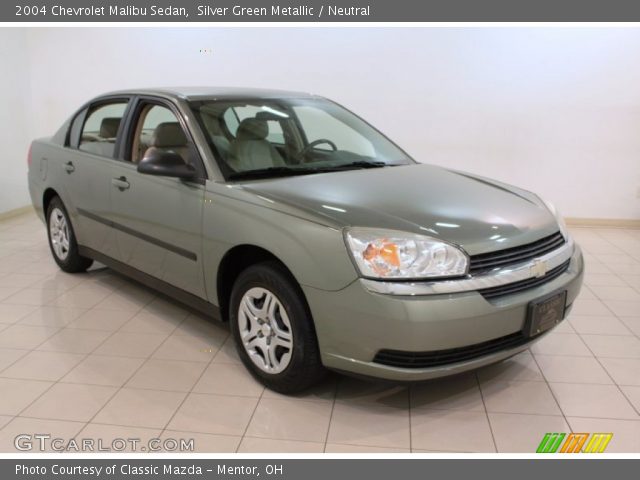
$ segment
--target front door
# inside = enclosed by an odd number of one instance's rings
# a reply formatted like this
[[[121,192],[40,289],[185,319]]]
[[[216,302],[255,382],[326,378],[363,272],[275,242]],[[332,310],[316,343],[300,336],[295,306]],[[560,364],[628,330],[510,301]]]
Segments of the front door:
[[[173,150],[184,158],[185,162],[192,161],[196,151],[187,133],[177,117],[178,113],[168,105],[149,101],[140,101],[136,107],[127,137],[128,145],[124,148],[123,159],[113,171],[111,182],[111,205],[119,252],[119,260],[127,265],[200,297],[205,297],[201,253],[202,216],[204,196],[204,186],[199,183],[173,178],[137,173],[137,164],[149,148]]]

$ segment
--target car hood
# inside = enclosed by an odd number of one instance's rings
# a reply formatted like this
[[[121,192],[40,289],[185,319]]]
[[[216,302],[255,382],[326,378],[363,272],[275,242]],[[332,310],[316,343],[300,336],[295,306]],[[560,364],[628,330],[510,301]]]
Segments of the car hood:
[[[502,249],[529,243],[556,232],[559,228],[555,218],[538,198],[529,192],[481,177],[424,164],[411,165],[372,169],[366,169],[263,180],[242,184],[241,189],[270,202],[271,207],[290,213],[294,210],[312,220],[338,227],[354,226],[393,229],[432,236],[459,245],[471,254]]]

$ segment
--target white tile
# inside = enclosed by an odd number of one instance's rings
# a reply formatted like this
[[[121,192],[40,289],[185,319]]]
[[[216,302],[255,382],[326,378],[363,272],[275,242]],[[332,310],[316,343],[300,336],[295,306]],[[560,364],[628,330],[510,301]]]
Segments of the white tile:
[[[510,381],[545,381],[532,355],[528,350],[521,353],[501,362],[481,368],[477,372],[478,378],[483,381],[495,380]]]
[[[404,409],[372,404],[362,404],[336,403],[331,418],[329,434],[327,439],[327,443],[348,444],[370,446],[398,448],[408,449],[411,444],[411,432],[409,414],[409,409]],[[318,432],[317,438],[320,438],[322,432]],[[450,412],[442,410],[443,414]],[[275,419],[271,421],[275,424]]]
[[[412,408],[417,408],[421,407],[434,409],[479,411],[484,412],[484,406],[478,382],[475,375],[471,373],[435,380],[414,385],[411,389],[410,403]]]
[[[624,286],[600,286],[595,289],[595,293],[601,300],[608,301],[620,301],[640,303],[640,293],[631,287],[622,285]]]
[[[185,393],[150,390],[123,388],[114,396],[94,418],[93,422],[137,427],[164,428],[176,411],[184,399]]]
[[[337,388],[336,401],[350,404],[361,403],[400,408],[409,408],[409,387],[406,385],[364,380],[348,377],[344,377],[339,379]]]
[[[490,426],[485,412],[419,409],[413,409],[411,413],[411,444],[413,448],[429,450],[477,452],[494,452],[495,448]]]
[[[263,438],[324,442],[326,438],[333,405],[327,402],[303,401],[296,399],[287,399],[264,398],[260,400],[246,432],[247,436]]]
[[[121,328],[134,314],[130,312],[109,310],[102,310],[94,308],[86,311],[77,318],[68,324],[66,328],[73,328],[108,331],[115,331]]]
[[[202,374],[206,366],[206,363],[156,359],[148,359],[144,364],[127,383],[127,387],[186,392],[192,389]]]
[[[30,350],[12,349],[0,348],[0,372],[27,354]]]
[[[634,336],[595,335],[582,335],[582,338],[597,357],[637,358],[640,358],[640,339]]]
[[[51,327],[64,327],[74,320],[85,311],[81,309],[66,308],[49,306],[41,306],[19,320],[18,324]]]
[[[80,362],[85,356],[80,354],[57,352],[47,352],[33,351],[21,358],[2,372],[2,376],[12,378],[18,378],[39,380],[56,381],[60,379]]]
[[[0,378],[0,391],[2,391],[2,395],[0,395],[0,414],[13,416],[17,415],[47,390],[51,387],[52,383],[50,382],[18,379]]]
[[[623,419],[640,419],[629,402],[620,391],[617,386],[611,385],[577,384],[559,383],[550,383],[551,388],[565,416]]]
[[[508,382],[492,380],[487,382],[481,382],[481,388],[487,411],[493,413],[519,413],[526,414],[559,415],[560,411],[548,386],[545,382],[536,382],[514,381]]]
[[[0,303],[0,322],[10,324],[17,322],[38,308],[34,306],[20,305],[16,305],[6,304]]]
[[[616,383],[620,385],[640,385],[640,358],[602,358],[600,361],[604,367],[609,373]]]
[[[193,388],[193,392],[228,395],[249,396],[259,397],[264,390],[264,386],[251,376],[244,366],[233,364],[210,364],[198,382]]]
[[[242,436],[245,431],[259,399],[252,397],[241,397],[191,393],[180,407],[166,429],[181,431]]]
[[[35,348],[56,333],[60,329],[49,327],[43,327],[27,325],[14,324],[4,330],[0,336],[0,348],[31,349]]]
[[[619,317],[632,317],[640,315],[640,301],[612,300],[606,300],[605,303],[608,308],[616,315]]]
[[[605,384],[613,384],[611,378],[596,359],[592,357],[546,356],[548,355],[536,355],[536,359],[545,377],[548,382],[586,383]]]
[[[145,359],[125,357],[118,357],[99,355],[89,355],[60,380],[63,382],[89,384],[112,386],[122,386],[134,373],[143,363]]]
[[[58,383],[53,386],[26,409],[21,415],[28,417],[87,422],[103,407],[116,391],[116,387]]]
[[[92,330],[70,329],[63,329],[38,346],[36,350],[45,351],[49,351],[90,354],[110,336],[110,332]]]
[[[166,339],[166,335],[160,334],[144,334],[121,332],[116,332],[97,348],[94,353],[104,355],[146,358],[150,356]]]
[[[612,315],[610,316],[582,316],[572,315],[569,320],[571,324],[577,333],[582,334],[628,335],[632,335],[632,333],[621,320]]]
[[[560,355],[577,356],[592,356],[591,352],[578,334],[567,334],[551,332],[545,336],[536,343],[531,346],[530,350],[535,354]]]

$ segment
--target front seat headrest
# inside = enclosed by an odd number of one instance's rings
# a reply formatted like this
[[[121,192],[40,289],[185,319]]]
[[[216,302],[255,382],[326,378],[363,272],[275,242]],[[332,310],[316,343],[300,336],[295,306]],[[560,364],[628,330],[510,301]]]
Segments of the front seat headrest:
[[[268,125],[266,121],[258,118],[249,118],[242,120],[238,128],[236,140],[264,140],[268,134]]]
[[[108,117],[103,119],[100,126],[100,130],[99,135],[103,138],[116,138],[121,118],[113,117]]]
[[[152,145],[159,148],[163,148],[185,146],[188,142],[183,130],[178,122],[165,122],[157,125],[154,131],[152,142]]]

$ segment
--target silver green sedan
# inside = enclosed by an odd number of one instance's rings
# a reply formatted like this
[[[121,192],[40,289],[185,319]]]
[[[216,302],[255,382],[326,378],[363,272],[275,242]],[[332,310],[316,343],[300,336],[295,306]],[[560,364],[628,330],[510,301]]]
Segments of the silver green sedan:
[[[34,206],[46,224],[53,258],[65,272],[84,272],[95,260],[229,324],[242,361],[255,377],[274,390],[293,393],[317,382],[327,369],[398,381],[415,381],[453,374],[502,360],[523,350],[563,320],[580,291],[584,269],[582,255],[554,208],[531,192],[468,173],[418,163],[363,119],[326,98],[300,93],[246,89],[178,88],[121,91],[104,95],[83,105],[53,137],[34,141],[29,154],[29,187]]]

